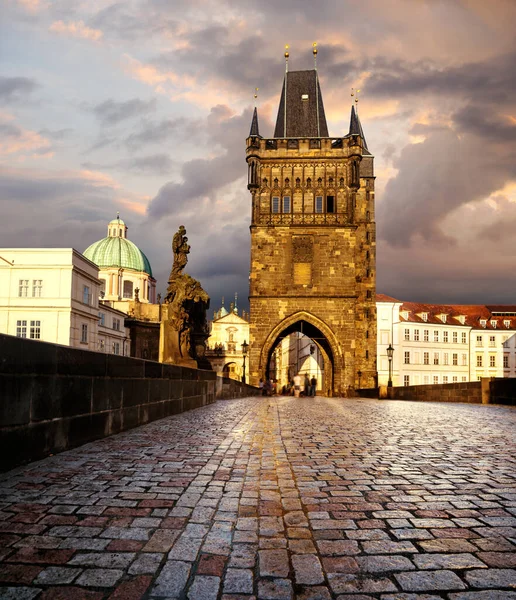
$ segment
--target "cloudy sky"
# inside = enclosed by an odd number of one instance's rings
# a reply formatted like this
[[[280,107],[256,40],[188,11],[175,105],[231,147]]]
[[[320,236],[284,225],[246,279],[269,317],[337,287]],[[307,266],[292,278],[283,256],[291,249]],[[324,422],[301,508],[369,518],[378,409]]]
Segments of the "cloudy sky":
[[[311,43],[319,42],[318,65],[330,136],[347,134],[352,86],[361,88],[360,113],[369,148],[376,157],[378,252],[378,291],[406,300],[449,303],[516,303],[516,65],[515,0],[156,0],[0,0],[0,246],[72,246],[81,251],[106,234],[106,224],[118,211],[129,227],[129,236],[147,255],[163,292],[171,265],[171,237],[181,223],[186,226],[192,249],[187,270],[200,280],[212,298],[212,309],[238,291],[243,306],[248,293],[250,200],[246,187],[245,141],[250,125],[254,88],[258,86],[261,135],[272,136],[284,69],[283,45],[290,43],[291,70],[312,68]]]

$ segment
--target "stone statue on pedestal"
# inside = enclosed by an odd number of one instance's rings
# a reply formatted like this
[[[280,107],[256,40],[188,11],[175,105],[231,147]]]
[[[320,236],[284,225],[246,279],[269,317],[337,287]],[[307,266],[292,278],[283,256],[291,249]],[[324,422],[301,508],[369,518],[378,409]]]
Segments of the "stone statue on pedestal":
[[[163,303],[160,343],[160,361],[186,366],[210,369],[209,363],[205,357],[206,341],[209,335],[206,312],[209,308],[210,299],[199,282],[183,271],[187,263],[190,250],[185,228],[181,225],[179,229],[173,237],[172,246],[174,260],[168,283],[167,291]]]

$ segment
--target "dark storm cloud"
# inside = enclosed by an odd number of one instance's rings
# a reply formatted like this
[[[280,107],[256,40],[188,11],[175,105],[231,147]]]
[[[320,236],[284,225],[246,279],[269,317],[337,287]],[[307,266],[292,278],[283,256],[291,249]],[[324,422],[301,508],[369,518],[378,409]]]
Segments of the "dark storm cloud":
[[[516,122],[510,120],[506,115],[504,116],[495,113],[491,110],[486,110],[485,106],[467,106],[458,111],[453,117],[454,121],[460,130],[469,132],[491,142],[497,143],[512,142],[516,142]]]
[[[0,76],[0,102],[18,102],[31,94],[39,85],[35,80],[25,77],[8,77]]]
[[[397,59],[391,60],[385,57],[368,58],[363,60],[360,67],[371,72],[371,76],[367,81],[368,94],[383,97],[397,97],[414,94],[441,94],[444,100],[449,96],[464,95],[473,100],[498,104],[499,103],[513,102],[516,91],[516,53],[513,52],[485,60],[453,66],[442,65],[434,60],[424,60],[410,61]]]
[[[195,125],[190,121],[184,118],[180,117],[175,119],[164,119],[157,121],[142,121],[137,131],[129,135],[125,140],[125,144],[131,149],[135,149],[148,144],[155,144],[164,142],[179,134],[185,134],[195,135]]]
[[[155,111],[157,102],[155,98],[148,101],[144,101],[136,98],[121,102],[119,102],[109,99],[95,106],[91,109],[95,115],[103,125],[116,125],[122,121],[136,117],[141,117]]]
[[[2,242],[3,246],[24,247],[73,247],[82,252],[91,242],[100,237],[112,215],[115,193],[112,186],[86,176],[67,174],[43,175],[37,171],[11,170],[0,167],[0,197],[2,201],[2,217],[10,226],[2,231]]]
[[[139,157],[133,157],[110,163],[97,163],[87,162],[82,165],[85,169],[100,170],[110,170],[135,171],[142,174],[153,175],[165,175],[170,173],[175,164],[169,155],[162,153]]]
[[[213,158],[194,159],[184,163],[181,172],[182,182],[171,182],[162,187],[149,206],[148,212],[149,216],[159,218],[178,210],[179,206],[188,201],[193,211],[197,201],[206,196],[213,200],[221,188],[245,176],[245,165],[243,155],[243,142],[248,134],[252,113],[249,109],[240,115],[233,115],[228,107],[220,105],[212,108],[204,126],[209,143],[219,145],[223,148],[223,152]],[[242,156],[242,160],[234,160],[238,156]]]
[[[505,160],[504,154],[494,148],[486,148],[485,140],[468,135],[459,136],[451,129],[441,129],[430,133],[423,143],[408,145],[403,149],[397,162],[398,174],[387,183],[384,196],[379,203],[377,210],[378,236],[397,246],[409,246],[417,235],[437,243],[453,243],[453,239],[442,234],[441,225],[444,218],[462,205],[484,199],[516,175],[516,166]]]

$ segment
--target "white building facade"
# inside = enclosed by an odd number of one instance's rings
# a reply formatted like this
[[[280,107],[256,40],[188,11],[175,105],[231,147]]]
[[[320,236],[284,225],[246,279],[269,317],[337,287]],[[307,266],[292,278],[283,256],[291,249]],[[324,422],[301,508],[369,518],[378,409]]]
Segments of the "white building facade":
[[[378,331],[377,360],[379,385],[387,385],[389,377],[389,362],[386,348],[391,344],[394,349],[392,363],[392,382],[394,386],[436,384],[475,381],[483,377],[516,377],[516,306],[462,305],[442,305],[405,302],[377,293],[377,325]]]
[[[99,268],[73,248],[1,248],[0,253],[0,332],[10,335],[60,344],[90,350],[122,354],[127,343],[123,341],[129,337],[123,321],[124,314],[109,307],[103,307],[104,323],[119,319],[120,328],[106,333],[106,326],[100,325],[99,297],[100,289]]]

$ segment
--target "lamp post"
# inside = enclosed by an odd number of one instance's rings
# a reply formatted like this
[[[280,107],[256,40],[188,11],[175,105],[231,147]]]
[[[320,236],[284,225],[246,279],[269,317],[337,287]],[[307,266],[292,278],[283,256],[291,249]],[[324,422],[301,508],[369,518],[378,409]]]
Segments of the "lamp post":
[[[244,341],[241,345],[242,349],[243,361],[243,368],[242,383],[246,384],[246,357],[248,350],[249,344],[247,344],[245,340]]]
[[[392,364],[394,349],[390,343],[388,347],[386,350],[388,358],[389,364],[389,372],[388,387],[392,387]]]

